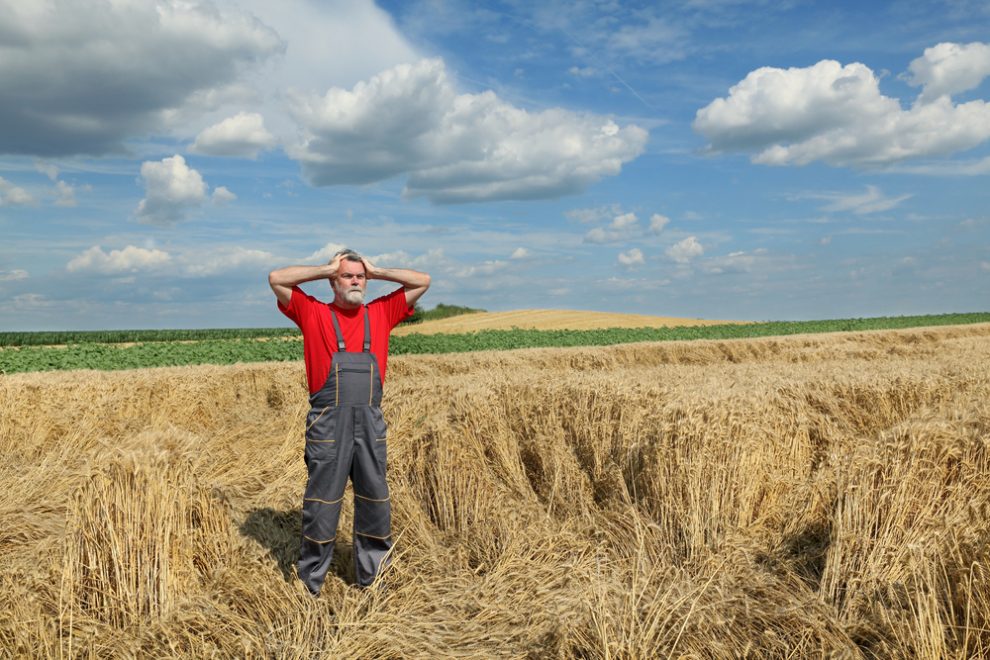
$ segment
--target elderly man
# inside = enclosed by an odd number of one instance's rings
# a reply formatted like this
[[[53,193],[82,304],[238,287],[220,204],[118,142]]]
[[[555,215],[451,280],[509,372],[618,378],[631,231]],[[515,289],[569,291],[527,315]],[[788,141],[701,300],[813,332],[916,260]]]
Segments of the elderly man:
[[[357,583],[363,587],[370,586],[382,569],[391,548],[389,491],[386,481],[386,426],[380,407],[387,362],[390,330],[413,312],[413,305],[430,286],[430,275],[412,270],[379,268],[352,250],[340,250],[326,266],[291,266],[270,272],[268,281],[277,298],[279,310],[295,322],[302,332],[311,408],[307,416],[305,459],[309,476],[303,502],[303,523],[298,575],[312,594],[318,595],[330,566],[341,505],[348,477],[352,482],[354,494],[354,531],[353,542]],[[297,285],[319,279],[328,279],[334,292],[334,301],[328,305],[304,293]],[[373,279],[392,281],[403,286],[364,305],[367,281]]]

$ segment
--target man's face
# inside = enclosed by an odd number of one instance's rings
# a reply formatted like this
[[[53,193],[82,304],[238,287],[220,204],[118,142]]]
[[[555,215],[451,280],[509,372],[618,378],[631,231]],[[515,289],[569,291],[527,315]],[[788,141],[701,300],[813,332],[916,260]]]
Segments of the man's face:
[[[343,259],[340,264],[336,278],[332,283],[336,296],[352,304],[363,304],[367,282],[363,263]]]

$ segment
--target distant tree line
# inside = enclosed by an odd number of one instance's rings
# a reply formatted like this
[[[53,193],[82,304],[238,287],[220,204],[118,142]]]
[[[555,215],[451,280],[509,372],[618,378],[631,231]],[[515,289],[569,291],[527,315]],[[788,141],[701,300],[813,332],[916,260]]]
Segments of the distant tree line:
[[[436,320],[466,314],[487,311],[483,309],[478,309],[462,306],[439,303],[433,309],[425,310],[417,303],[414,306],[414,313],[401,323],[414,324],[432,320]]]

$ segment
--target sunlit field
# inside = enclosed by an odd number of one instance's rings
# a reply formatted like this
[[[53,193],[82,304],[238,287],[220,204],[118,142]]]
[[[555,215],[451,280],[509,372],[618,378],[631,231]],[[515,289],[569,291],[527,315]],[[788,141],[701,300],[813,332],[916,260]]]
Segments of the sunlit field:
[[[195,657],[717,657],[890,657],[963,658],[990,654],[990,323],[961,326],[752,339],[626,344],[622,346],[397,356],[390,359],[385,399],[396,555],[379,588],[363,591],[353,585],[350,494],[341,520],[335,564],[319,599],[310,596],[294,576],[304,482],[303,429],[307,398],[302,362],[17,374],[0,377],[0,651],[8,656]]]

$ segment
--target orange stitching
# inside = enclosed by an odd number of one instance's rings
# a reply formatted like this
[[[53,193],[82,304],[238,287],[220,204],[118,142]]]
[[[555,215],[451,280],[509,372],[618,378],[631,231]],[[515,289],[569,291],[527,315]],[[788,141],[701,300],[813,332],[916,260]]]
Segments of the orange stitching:
[[[303,535],[304,538],[318,544],[325,544],[333,542],[335,540],[335,536],[330,538],[331,539],[321,541],[321,540],[314,539],[308,536]]]
[[[356,531],[355,530],[354,534],[366,537],[371,538],[382,540],[388,540],[391,536],[391,534],[384,536],[377,536]]]
[[[385,502],[389,501],[389,497],[382,499],[377,499],[368,497],[355,493],[355,497],[365,500],[375,502]]]
[[[304,498],[304,501],[312,501],[321,503],[326,504],[335,504],[341,502],[344,497],[343,495],[336,500],[332,501],[327,501],[317,498]]]

